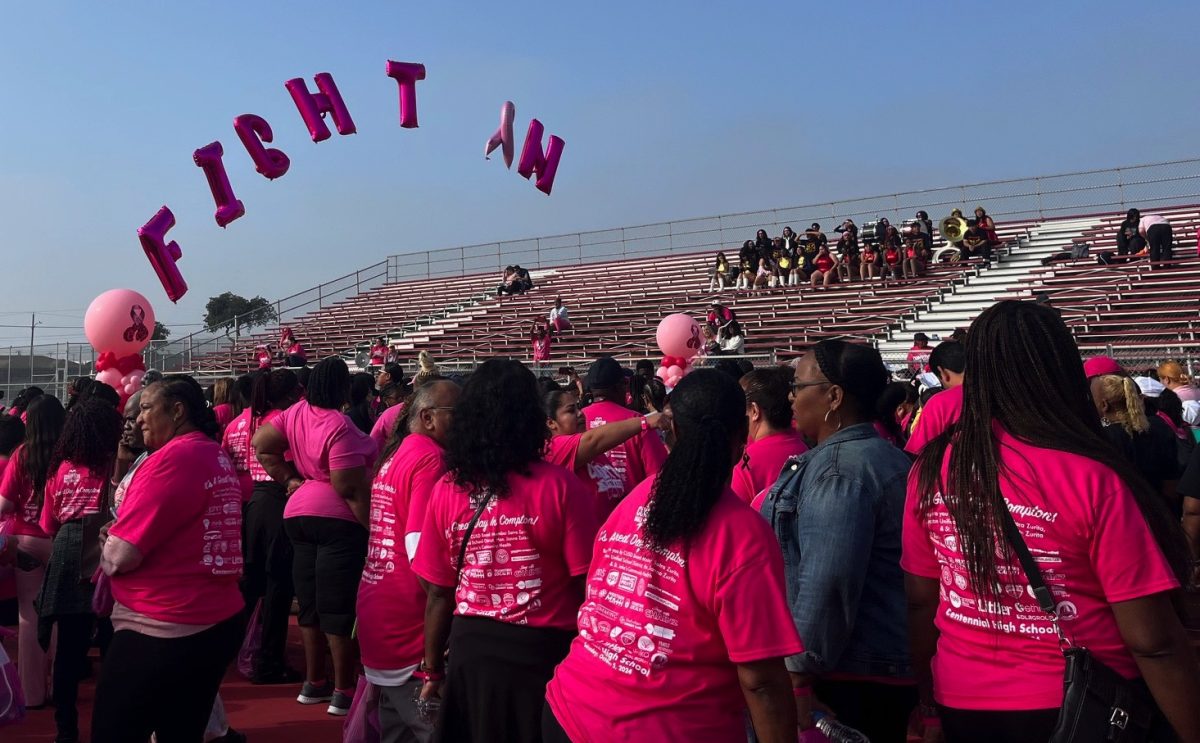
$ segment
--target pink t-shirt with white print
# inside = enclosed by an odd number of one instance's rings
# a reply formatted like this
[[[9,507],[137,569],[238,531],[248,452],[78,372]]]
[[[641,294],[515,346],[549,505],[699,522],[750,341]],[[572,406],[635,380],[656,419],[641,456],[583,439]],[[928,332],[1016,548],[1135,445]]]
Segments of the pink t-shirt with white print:
[[[243,502],[248,502],[253,492],[253,481],[249,467],[250,461],[257,459],[251,446],[251,411],[247,408],[231,420],[224,429],[222,444],[235,468],[238,474],[242,493]]]
[[[1082,456],[1036,447],[1019,441],[998,427],[1000,462],[1006,475],[1000,478],[1000,489],[1025,541],[1055,598],[1063,631],[1074,644],[1086,647],[1103,663],[1128,679],[1140,674],[1123,642],[1110,605],[1178,588],[1178,583],[1149,529],[1130,490],[1108,466]],[[939,580],[940,600],[935,622],[940,634],[932,668],[936,701],[951,708],[991,710],[1050,709],[1062,705],[1064,661],[1052,622],[1039,606],[1016,557],[998,565],[1002,590],[998,600],[981,602],[969,584],[959,536],[939,494],[930,512],[922,518],[915,472],[910,476],[903,528],[902,568],[910,574]]]
[[[641,482],[658,471],[666,459],[667,451],[657,431],[646,430],[607,452],[596,457],[588,465],[589,478],[595,483],[599,497],[608,502],[606,515],[622,498]],[[637,412],[611,401],[600,401],[583,408],[588,430],[610,423],[640,416]]]
[[[920,453],[928,443],[943,433],[952,424],[956,423],[961,416],[963,405],[963,387],[959,385],[933,395],[928,401],[917,418],[914,429],[905,447],[905,451],[915,455]]]
[[[41,510],[35,500],[33,490],[33,484],[27,476],[22,462],[23,452],[23,444],[14,451],[0,481],[0,499],[8,500],[15,506],[14,510],[0,518],[11,521],[8,533],[16,536],[49,537],[39,525]]]
[[[312,406],[306,401],[300,401],[281,413],[271,424],[286,437],[297,470],[305,481],[288,500],[283,517],[313,516],[357,521],[345,499],[340,496],[330,482],[330,471],[372,466],[377,453],[375,445],[368,436],[360,431],[349,418],[339,411]]]
[[[142,563],[134,570],[113,575],[111,581],[114,601],[133,611],[159,621],[190,625],[206,625],[224,621],[245,608],[238,586],[243,564],[241,544],[241,495],[237,474],[223,448],[200,432],[178,435],[141,462],[127,487],[110,534],[132,544],[142,554]]]
[[[86,467],[63,461],[58,466],[53,476],[46,484],[45,500],[40,519],[40,526],[49,536],[54,536],[63,523],[99,513],[103,492],[108,486],[109,472],[95,472]]]
[[[646,543],[643,531],[653,481],[648,479],[618,504],[599,532],[589,572],[586,598],[578,616],[578,634],[547,688],[547,701],[571,740],[581,743],[617,740],[658,741],[731,741],[744,739],[744,701],[735,665],[804,652],[786,600],[782,554],[769,525],[729,489],[719,498],[702,530],[688,542],[654,550]]]
[[[423,527],[427,505],[434,486],[445,473],[442,448],[432,439],[422,434],[409,434],[391,458],[380,467],[372,485],[368,552],[357,598],[358,636],[362,659],[369,679],[380,672],[395,672],[419,663],[423,656],[423,632],[426,596],[409,562],[406,546],[406,535],[420,533]]]
[[[509,492],[503,498],[492,497],[470,536],[463,569],[457,577],[455,615],[484,617],[514,624],[573,630],[578,604],[571,589],[572,577],[586,574],[599,521],[592,503],[576,476],[555,465],[538,460],[528,465],[527,474],[513,473],[508,476]],[[434,486],[412,571],[435,585],[455,586],[457,562],[463,535],[478,506],[468,493],[446,477]]]
[[[256,483],[263,482],[272,482],[273,478],[269,475],[258,460],[256,453],[251,448],[248,455],[247,466],[252,482]],[[273,409],[266,412],[257,423],[251,422],[250,440],[252,444],[253,433],[264,424],[271,423],[281,414],[280,410]],[[287,461],[291,461],[290,450],[284,454]]]

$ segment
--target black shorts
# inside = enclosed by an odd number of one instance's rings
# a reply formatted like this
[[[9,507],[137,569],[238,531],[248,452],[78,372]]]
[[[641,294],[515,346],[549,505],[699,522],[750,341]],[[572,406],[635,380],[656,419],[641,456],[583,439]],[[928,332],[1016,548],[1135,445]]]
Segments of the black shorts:
[[[355,620],[357,592],[367,552],[368,531],[358,523],[342,519],[308,516],[284,519],[284,527],[294,549],[293,576],[299,608],[298,624],[303,627],[317,626],[326,634],[347,637],[351,635]]]

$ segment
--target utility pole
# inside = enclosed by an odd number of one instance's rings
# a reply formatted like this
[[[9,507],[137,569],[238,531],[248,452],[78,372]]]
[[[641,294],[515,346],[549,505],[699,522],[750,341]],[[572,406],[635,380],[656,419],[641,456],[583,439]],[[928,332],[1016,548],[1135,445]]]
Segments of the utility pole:
[[[34,352],[34,344],[36,321],[36,314],[31,313],[31,330],[30,343],[29,364],[30,386],[32,386],[34,381],[34,362],[33,358]]]

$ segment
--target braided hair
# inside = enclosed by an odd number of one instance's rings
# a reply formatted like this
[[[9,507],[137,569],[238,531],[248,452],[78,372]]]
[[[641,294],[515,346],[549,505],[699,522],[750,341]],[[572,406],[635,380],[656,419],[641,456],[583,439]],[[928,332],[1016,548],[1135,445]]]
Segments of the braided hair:
[[[971,370],[963,385],[964,398],[960,420],[926,446],[916,463],[921,510],[926,514],[940,496],[954,521],[971,586],[982,599],[999,596],[998,554],[1007,562],[1012,554],[1002,530],[1001,509],[1007,508],[999,483],[1003,473],[993,424],[999,424],[1012,436],[1029,445],[1082,456],[1110,467],[1132,492],[1154,537],[1183,584],[1186,580],[1190,556],[1178,521],[1172,518],[1156,492],[1104,437],[1074,340],[1056,310],[1035,303],[1009,300],[996,303],[974,320],[965,342],[967,368]],[[945,479],[942,474],[946,451],[952,445]]]
[[[863,421],[874,421],[878,417],[878,401],[889,383],[890,375],[882,360],[879,351],[869,346],[830,338],[814,345],[813,353],[821,373],[832,383],[842,388],[845,394],[843,405],[848,405],[853,413]]]
[[[747,434],[746,398],[740,386],[731,376],[715,370],[700,369],[686,376],[672,392],[670,402],[677,440],[654,481],[646,520],[643,527],[644,535],[653,547],[665,548],[681,540],[687,541],[703,529],[715,505],[728,486],[735,461],[734,444],[744,444]]]

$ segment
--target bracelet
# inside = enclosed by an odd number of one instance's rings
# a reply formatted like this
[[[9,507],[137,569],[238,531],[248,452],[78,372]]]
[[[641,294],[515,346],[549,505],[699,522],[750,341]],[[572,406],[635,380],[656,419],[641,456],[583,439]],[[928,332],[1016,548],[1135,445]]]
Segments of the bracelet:
[[[812,697],[812,689],[811,685],[806,685],[802,686],[793,687],[793,693],[794,697]]]
[[[445,680],[446,676],[445,672],[432,669],[427,667],[423,660],[413,673],[413,677],[418,679],[426,683]]]
[[[647,416],[642,416],[640,420],[641,431],[646,431],[649,429],[648,418]]]

